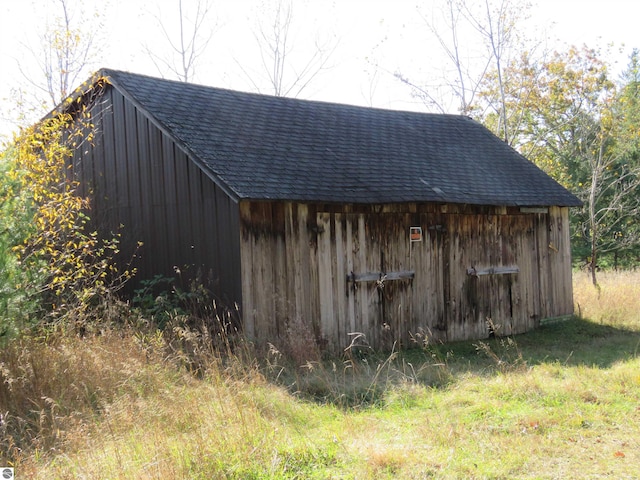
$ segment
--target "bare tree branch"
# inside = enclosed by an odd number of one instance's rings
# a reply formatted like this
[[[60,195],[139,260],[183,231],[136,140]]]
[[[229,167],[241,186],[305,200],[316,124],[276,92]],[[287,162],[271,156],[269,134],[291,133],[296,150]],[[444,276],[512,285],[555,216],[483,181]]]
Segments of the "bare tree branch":
[[[212,9],[211,0],[198,0],[193,17],[189,18],[182,0],[178,0],[178,39],[174,38],[159,15],[155,17],[165,40],[174,54],[169,57],[155,53],[151,47],[146,46],[145,50],[161,75],[168,70],[174,76],[184,82],[192,81],[196,73],[196,68],[199,60],[206,50],[216,31],[215,25],[206,33],[207,21]]]
[[[276,96],[286,96],[297,97],[324,71],[330,68],[329,63],[338,43],[330,41],[322,43],[316,36],[312,53],[302,58],[293,54],[299,40],[294,34],[294,19],[293,2],[289,0],[275,0],[274,9],[271,13],[270,21],[260,20],[254,33],[260,59],[260,67],[258,71],[251,71],[236,59],[236,62],[255,90],[260,92],[266,90]],[[260,88],[264,83],[268,84],[267,88]]]
[[[58,104],[69,95],[74,85],[79,82],[81,77],[88,75],[93,59],[97,57],[100,51],[98,39],[99,31],[93,23],[88,23],[78,19],[79,12],[70,10],[70,0],[56,0],[60,8],[60,15],[53,18],[40,37],[40,43],[38,47],[24,45],[26,50],[32,54],[40,71],[40,75],[34,75],[22,67],[23,62],[18,59],[18,68],[27,83],[40,92],[46,95],[44,103],[51,108]],[[87,15],[80,12],[82,18]]]

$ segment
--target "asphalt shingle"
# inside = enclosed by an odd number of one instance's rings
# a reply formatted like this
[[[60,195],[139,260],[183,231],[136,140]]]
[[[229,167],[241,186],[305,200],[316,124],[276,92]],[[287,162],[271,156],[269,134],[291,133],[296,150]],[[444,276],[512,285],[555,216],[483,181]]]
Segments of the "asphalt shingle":
[[[193,154],[198,162],[240,199],[263,199],[339,203],[393,203],[406,201],[518,206],[578,206],[581,201],[480,124],[464,116],[395,111],[253,94],[161,79],[113,70],[103,70],[101,74],[109,77],[113,85],[133,100]]]

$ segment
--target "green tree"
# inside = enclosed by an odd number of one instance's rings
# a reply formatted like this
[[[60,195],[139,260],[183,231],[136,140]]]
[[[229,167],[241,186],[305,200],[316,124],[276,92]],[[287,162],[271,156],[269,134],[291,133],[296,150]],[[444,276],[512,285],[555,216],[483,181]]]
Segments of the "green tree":
[[[630,56],[628,65],[620,80],[620,84],[613,108],[613,115],[616,120],[614,124],[614,135],[613,154],[616,159],[614,174],[618,179],[615,191],[626,198],[622,202],[622,213],[616,212],[611,222],[613,234],[611,250],[614,256],[613,261],[616,268],[621,261],[626,264],[630,259],[635,262],[640,258],[640,227],[638,223],[640,216],[640,53],[635,49]]]
[[[573,47],[565,52],[557,52],[545,58],[535,60],[525,54],[510,63],[503,75],[505,96],[501,94],[495,74],[489,74],[479,97],[481,102],[476,110],[489,112],[482,119],[493,130],[501,128],[502,123],[498,113],[486,106],[502,102],[509,118],[511,143],[525,155],[579,196],[585,204],[572,217],[574,256],[582,258],[591,270],[593,283],[597,283],[596,272],[600,260],[605,263],[638,246],[640,241],[634,226],[637,221],[640,202],[640,183],[638,179],[637,142],[637,121],[633,119],[637,113],[637,84],[629,80],[621,86],[610,78],[609,67],[598,51],[586,48],[578,49]]]
[[[11,173],[15,168],[15,148],[7,147],[5,151],[0,154],[0,337],[10,336],[16,332],[26,316],[31,309],[24,291],[20,286],[26,283],[27,279],[26,273],[20,267],[18,259],[13,248],[24,241],[30,228],[31,212],[24,197],[20,191],[20,183]]]

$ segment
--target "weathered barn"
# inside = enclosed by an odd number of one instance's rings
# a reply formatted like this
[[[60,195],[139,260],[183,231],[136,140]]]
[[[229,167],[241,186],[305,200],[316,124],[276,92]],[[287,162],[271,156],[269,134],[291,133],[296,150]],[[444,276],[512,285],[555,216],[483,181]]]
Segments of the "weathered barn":
[[[141,240],[139,278],[172,274],[176,265],[184,272],[200,272],[219,299],[240,306],[245,332],[254,340],[275,341],[294,323],[306,326],[320,344],[334,349],[348,345],[351,333],[362,332],[373,346],[386,347],[392,340],[408,345],[413,334],[422,333],[443,341],[484,338],[490,334],[489,318],[506,335],[536,328],[541,319],[573,312],[568,208],[580,204],[578,199],[482,126],[463,116],[393,111],[251,94],[177,82],[105,69],[97,75],[108,78],[108,85],[98,93],[90,87],[77,99],[89,101],[97,131],[92,148],[77,151],[76,170],[93,201],[92,217],[106,230],[123,225],[125,251]]]

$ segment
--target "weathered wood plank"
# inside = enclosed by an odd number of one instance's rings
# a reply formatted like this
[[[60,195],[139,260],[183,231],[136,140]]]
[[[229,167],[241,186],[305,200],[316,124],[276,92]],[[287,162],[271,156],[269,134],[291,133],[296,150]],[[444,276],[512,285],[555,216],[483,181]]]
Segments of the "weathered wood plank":
[[[277,289],[278,284],[285,283],[279,277],[287,274],[287,271],[275,271],[274,267],[273,250],[274,243],[269,235],[259,235],[252,236],[253,263],[252,268],[253,286],[252,290],[256,335],[278,346],[281,336],[288,326],[286,318],[278,322],[274,321],[275,305],[275,300],[280,293]],[[267,221],[272,215],[272,204],[268,202],[253,202],[251,206],[251,217],[255,224]],[[259,285],[263,288],[255,288]]]
[[[273,243],[271,248],[270,255],[273,265],[272,267],[275,271],[273,276],[274,280],[274,305],[275,311],[269,313],[272,322],[280,324],[284,324],[294,317],[291,317],[291,300],[287,295],[290,276],[286,243],[284,235],[277,234],[271,237]],[[275,226],[277,232],[284,231],[284,222],[285,208],[284,204],[274,204],[271,210],[271,220]],[[279,326],[278,331],[283,330],[284,326]]]
[[[348,287],[343,272],[346,272],[346,254],[344,237],[344,228],[343,215],[339,213],[335,213],[332,225],[334,235],[332,235],[332,272],[334,280],[333,288],[334,292],[332,299],[333,300],[334,322],[334,330],[336,337],[337,345],[343,345],[347,342],[348,334],[348,314],[346,308],[345,296],[340,292],[345,292]]]
[[[415,278],[415,271],[399,271],[397,272],[376,272],[356,273],[352,272],[347,274],[346,278],[348,282],[353,282],[357,283],[364,282],[382,282],[398,280],[410,280]]]
[[[548,214],[535,214],[536,222],[535,228],[537,237],[538,269],[539,291],[540,313],[541,319],[550,316],[552,301],[549,280],[550,273],[549,252],[549,231]]]
[[[308,224],[309,220],[309,211],[307,205],[298,203],[295,207],[297,221],[296,225],[297,229],[296,233],[298,245],[297,249],[299,256],[294,255],[294,259],[298,266],[295,270],[296,274],[296,289],[297,301],[296,306],[298,314],[297,320],[303,324],[305,330],[311,331],[312,318],[311,304],[310,300],[311,296],[311,275],[310,277],[309,259],[311,254]]]
[[[345,244],[345,255],[346,259],[345,266],[345,270],[350,273],[354,268],[354,249],[353,226],[352,218],[348,213],[342,218],[345,226],[345,234],[344,238]],[[345,293],[348,322],[347,329],[347,338],[349,338],[349,334],[355,332],[357,329],[356,323],[355,302],[355,295],[350,294],[350,286],[345,284]]]
[[[520,272],[519,266],[515,266],[510,266],[483,267],[471,267],[467,269],[467,275],[473,276],[498,275],[516,274]]]
[[[253,300],[253,293],[255,282],[253,268],[253,233],[249,230],[252,223],[250,208],[250,202],[244,201],[239,204],[242,234],[241,237],[241,281],[243,293],[242,302],[243,330],[249,339],[254,340],[258,339],[256,328],[256,309]],[[260,339],[262,342],[266,339]]]
[[[318,260],[319,282],[319,293],[321,309],[320,322],[320,328],[323,339],[330,341],[334,332],[334,318],[333,313],[334,303],[333,298],[334,290],[333,285],[331,237],[330,213],[317,213],[317,226],[320,233],[318,233]]]
[[[372,321],[370,313],[370,304],[372,303],[371,292],[366,288],[360,288],[356,291],[359,309],[360,323],[358,331],[366,335],[367,339],[371,344],[375,344],[375,340],[372,329]],[[367,234],[365,224],[365,219],[364,215],[357,214],[356,218],[357,226],[357,239],[358,243],[357,248],[357,255],[358,263],[353,267],[359,270],[367,268],[368,264],[368,242]]]

